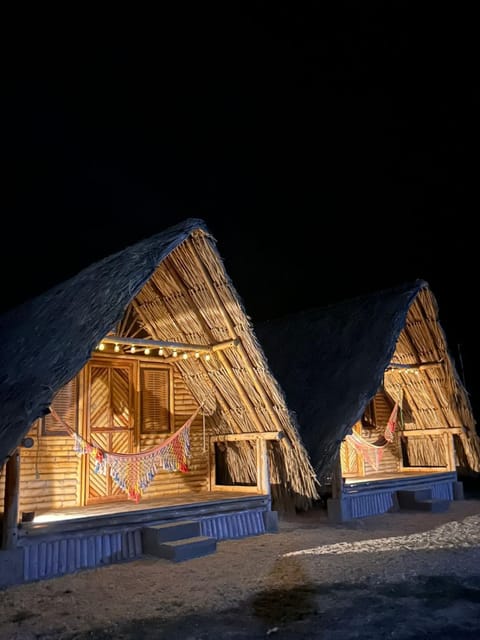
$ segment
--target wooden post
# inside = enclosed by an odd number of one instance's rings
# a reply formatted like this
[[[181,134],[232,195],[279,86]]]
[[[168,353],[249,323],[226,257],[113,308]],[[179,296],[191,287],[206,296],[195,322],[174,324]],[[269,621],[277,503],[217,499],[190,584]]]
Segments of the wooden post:
[[[2,550],[8,550],[17,548],[18,524],[19,489],[20,473],[20,450],[16,449],[6,463],[4,510],[3,528],[2,537]]]
[[[448,432],[444,434],[444,438],[446,450],[446,455],[447,459],[446,461],[447,467],[449,471],[456,471],[455,449],[454,444],[454,435]]]
[[[336,459],[333,466],[332,477],[332,499],[341,499],[343,492],[343,483],[340,452],[338,452]]]
[[[270,496],[270,487],[269,468],[267,444],[266,439],[261,438],[257,438],[256,444],[257,448],[257,475],[258,473],[257,484],[258,490],[263,494]]]

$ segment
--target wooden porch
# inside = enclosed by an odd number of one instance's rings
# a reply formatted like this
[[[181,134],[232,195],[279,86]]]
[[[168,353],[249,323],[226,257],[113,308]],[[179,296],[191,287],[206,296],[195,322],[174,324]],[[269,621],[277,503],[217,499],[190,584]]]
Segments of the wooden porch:
[[[398,510],[397,491],[404,491],[429,490],[432,499],[451,501],[463,497],[462,485],[457,480],[457,475],[455,471],[405,471],[399,472],[381,472],[362,477],[344,479],[340,485],[335,487],[335,491],[332,499],[328,500],[328,517],[333,522],[341,522],[356,518],[380,514],[390,511]]]
[[[17,548],[10,553],[15,554],[16,579],[12,583],[34,581],[139,558],[144,554],[143,541],[143,530],[156,525],[171,524],[197,521],[201,535],[219,540],[232,539],[277,532],[276,512],[271,511],[270,495],[246,491],[214,491],[143,500],[137,504],[130,502],[46,511],[38,514],[32,522],[22,522],[19,527]]]

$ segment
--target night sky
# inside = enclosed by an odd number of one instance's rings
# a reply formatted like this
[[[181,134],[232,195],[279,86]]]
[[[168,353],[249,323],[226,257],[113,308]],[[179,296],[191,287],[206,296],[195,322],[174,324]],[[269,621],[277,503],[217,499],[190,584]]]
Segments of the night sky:
[[[6,68],[2,147],[5,162],[2,310],[44,290],[90,263],[187,217],[203,217],[216,239],[228,271],[254,322],[421,278],[428,281],[440,304],[440,318],[453,354],[461,344],[467,387],[476,406],[475,364],[479,356],[475,311],[477,289],[477,234],[474,228],[478,212],[479,96],[476,41],[470,31],[471,18],[450,6],[448,14],[420,12],[415,3],[395,2],[386,11],[381,2],[339,2],[327,9],[320,3],[257,3],[224,8],[182,6],[177,14],[127,15],[104,21],[93,15],[42,17],[45,24],[13,27]]]

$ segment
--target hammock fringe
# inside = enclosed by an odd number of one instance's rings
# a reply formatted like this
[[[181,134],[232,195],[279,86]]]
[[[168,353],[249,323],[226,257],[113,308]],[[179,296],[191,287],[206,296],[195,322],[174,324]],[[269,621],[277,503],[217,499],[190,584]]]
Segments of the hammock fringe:
[[[52,415],[68,432],[74,439],[74,450],[79,455],[89,454],[95,459],[94,471],[102,475],[109,475],[121,490],[127,494],[128,499],[138,502],[145,491],[153,480],[158,471],[163,470],[171,472],[179,471],[185,473],[189,471],[188,464],[190,456],[190,428],[201,407],[200,405],[186,422],[164,442],[150,450],[133,454],[123,454],[105,451],[96,445],[86,440],[67,425],[54,409],[50,407]]]

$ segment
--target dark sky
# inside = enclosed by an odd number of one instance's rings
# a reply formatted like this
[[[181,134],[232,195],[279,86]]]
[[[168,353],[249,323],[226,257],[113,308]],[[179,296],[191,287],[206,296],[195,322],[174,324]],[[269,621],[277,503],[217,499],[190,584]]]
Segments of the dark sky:
[[[2,309],[42,291],[93,261],[189,216],[204,218],[216,239],[228,271],[254,322],[419,278],[427,279],[439,302],[441,318],[453,353],[461,343],[467,386],[475,397],[474,366],[479,354],[474,306],[476,300],[479,124],[479,94],[476,39],[470,31],[473,18],[451,6],[444,15],[405,2],[387,3],[336,2],[332,9],[319,2],[227,3],[228,9],[196,3],[171,13],[112,16],[107,21],[92,15],[42,17],[42,25],[18,23],[12,29],[4,87],[3,148],[5,166]]]

